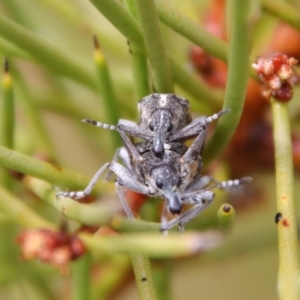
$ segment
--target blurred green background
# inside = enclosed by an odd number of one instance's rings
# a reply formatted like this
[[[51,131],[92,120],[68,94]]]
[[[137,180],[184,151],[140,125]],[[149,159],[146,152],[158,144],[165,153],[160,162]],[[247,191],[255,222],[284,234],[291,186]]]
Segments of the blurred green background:
[[[94,53],[92,35],[96,34],[107,62],[117,101],[116,108],[123,119],[138,120],[137,108],[130,62],[131,58],[126,39],[97,10],[88,0],[0,0],[0,15],[18,24],[65,55],[77,67],[77,73],[72,77],[64,65],[58,66],[53,62],[35,58],[34,49],[30,52],[17,46],[13,38],[7,38],[4,34],[0,34],[0,59],[8,58],[13,79],[15,106],[15,126],[14,149],[27,155],[55,162],[55,164],[82,174],[90,178],[103,163],[111,160],[115,150],[111,131],[91,127],[80,122],[84,118],[91,118],[104,122],[108,121],[101,94],[95,85],[96,77],[93,57]],[[276,213],[275,192],[275,180],[273,171],[253,170],[249,176],[254,177],[253,186],[243,194],[234,197],[244,205],[238,205],[236,219],[231,229],[227,232],[223,244],[208,253],[185,259],[175,259],[171,261],[171,285],[172,299],[197,299],[248,300],[259,299],[272,300],[277,298],[276,285],[278,266],[277,239],[277,230],[274,218]],[[34,261],[23,261],[15,239],[23,229],[11,222],[10,217],[0,212],[0,299],[70,299],[71,275],[62,275],[56,268]],[[124,278],[108,289],[107,294],[113,296],[101,296],[101,291],[92,292],[93,299],[139,299],[129,264],[125,259],[118,272],[118,264],[111,269],[113,274],[124,272]],[[190,72],[194,72],[188,58],[188,53],[192,44],[162,23],[161,28],[165,44],[178,62]],[[21,182],[14,181],[11,190],[42,215],[55,222],[60,222],[61,217],[57,211],[40,201],[24,188]],[[252,57],[256,57],[261,46],[265,42],[277,23],[276,19],[262,13],[254,28]],[[172,2],[180,11],[201,24],[209,7],[212,2],[191,0],[186,1],[174,0]],[[190,99],[192,112],[196,115],[212,113],[215,109],[176,85],[175,92]],[[106,259],[94,262],[92,282],[95,291],[101,280],[101,268]],[[203,215],[204,220],[215,213],[222,202],[229,201],[231,196],[220,192],[219,199]],[[297,99],[292,104],[294,117],[300,111]],[[296,177],[295,188],[296,201],[299,193],[299,178]],[[220,169],[230,169],[223,160]],[[299,124],[296,120],[293,124],[296,131]],[[78,228],[71,221],[70,227]]]

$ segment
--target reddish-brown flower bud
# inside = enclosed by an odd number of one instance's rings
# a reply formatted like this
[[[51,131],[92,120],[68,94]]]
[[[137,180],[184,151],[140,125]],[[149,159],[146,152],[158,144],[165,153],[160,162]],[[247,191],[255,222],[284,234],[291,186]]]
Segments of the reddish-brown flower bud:
[[[265,86],[265,90],[263,94],[268,97],[272,95],[277,100],[286,102],[292,99],[293,93],[294,72],[292,71],[293,66],[297,64],[297,60],[292,57],[290,59],[287,55],[281,54],[277,54],[271,58],[258,58],[256,62],[252,65],[263,82]]]
[[[85,246],[79,238],[64,231],[57,232],[46,229],[40,229],[36,230],[27,230],[23,232],[18,236],[17,241],[21,248],[23,257],[26,259],[38,259],[43,262],[51,264],[62,269],[66,267],[70,261],[74,260],[85,254],[86,250]]]

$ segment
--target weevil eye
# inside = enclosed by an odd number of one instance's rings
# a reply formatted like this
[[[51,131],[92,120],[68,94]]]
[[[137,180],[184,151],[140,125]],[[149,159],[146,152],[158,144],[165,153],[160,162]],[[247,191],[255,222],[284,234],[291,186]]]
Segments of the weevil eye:
[[[149,128],[152,132],[154,129],[154,123],[152,120],[149,124]]]
[[[165,127],[167,127],[167,131],[170,132],[172,130],[173,126],[174,125],[170,122],[167,122],[167,126]]]
[[[161,178],[157,178],[156,181],[156,185],[158,188],[162,188],[163,186],[163,179]]]

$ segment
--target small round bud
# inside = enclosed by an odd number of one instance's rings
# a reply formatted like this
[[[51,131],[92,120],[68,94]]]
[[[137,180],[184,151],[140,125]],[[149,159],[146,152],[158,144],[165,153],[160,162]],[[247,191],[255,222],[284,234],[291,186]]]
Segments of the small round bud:
[[[218,213],[218,215],[219,223],[221,227],[225,228],[229,227],[232,223],[235,216],[235,211],[232,205],[228,204],[224,204],[219,208]]]

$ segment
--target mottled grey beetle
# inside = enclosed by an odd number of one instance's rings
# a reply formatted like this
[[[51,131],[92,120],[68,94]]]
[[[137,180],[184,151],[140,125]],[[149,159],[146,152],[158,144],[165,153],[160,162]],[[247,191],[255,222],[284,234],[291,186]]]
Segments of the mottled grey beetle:
[[[165,142],[182,141],[189,137],[197,135],[200,131],[205,131],[206,126],[214,120],[218,118],[223,114],[228,112],[230,109],[225,109],[214,115],[207,117],[199,117],[192,121],[192,120],[189,110],[189,101],[175,94],[159,94],[155,93],[147,96],[140,100],[138,104],[138,108],[140,115],[140,120],[138,124],[134,122],[122,119],[119,120],[117,126],[106,124],[88,119],[84,119],[83,122],[89,123],[102,128],[119,131],[142,139],[152,141],[152,150],[155,155],[160,156],[164,154],[165,147],[169,147]]]
[[[202,164],[201,151],[205,141],[207,129],[207,124],[221,116],[229,110],[223,110],[211,117],[201,117],[191,121],[188,101],[183,98],[173,94],[152,94],[142,99],[139,103],[140,120],[139,124],[125,120],[119,120],[118,125],[114,126],[105,124],[87,119],[83,121],[100,127],[116,130],[120,133],[125,146],[118,150],[115,160],[102,166],[95,175],[84,191],[70,192],[61,192],[56,195],[79,199],[91,193],[93,187],[104,171],[108,169],[116,175],[116,189],[128,218],[135,218],[124,196],[123,187],[151,197],[157,197],[165,199],[161,222],[161,229],[165,231],[176,225],[180,225],[180,229],[207,207],[214,199],[213,188],[231,188],[249,181],[249,176],[238,180],[231,180],[219,183],[209,176],[201,176]],[[185,146],[182,142],[186,138],[197,135],[190,147]],[[136,144],[132,143],[126,134],[144,139],[144,141]],[[184,203],[195,205],[184,213],[180,214]],[[180,215],[169,221],[167,220],[167,208],[173,214]],[[123,161],[123,166],[115,161],[119,158]]]

